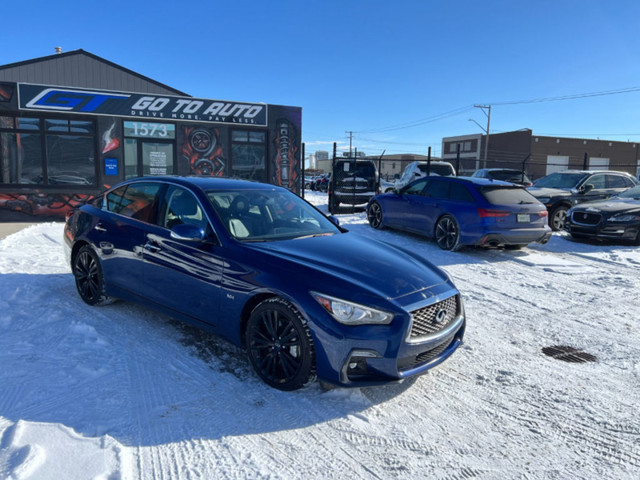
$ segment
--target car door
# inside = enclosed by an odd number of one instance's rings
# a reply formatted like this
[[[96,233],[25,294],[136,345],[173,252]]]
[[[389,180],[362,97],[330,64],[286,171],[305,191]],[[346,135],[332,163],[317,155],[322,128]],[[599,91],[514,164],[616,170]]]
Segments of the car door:
[[[428,179],[424,178],[418,180],[403,188],[397,193],[391,194],[385,197],[383,203],[385,223],[389,227],[401,229],[407,229],[412,223],[411,217],[414,215],[413,209],[416,201],[416,197],[421,193]]]
[[[409,202],[408,214],[405,218],[406,222],[405,229],[429,236],[433,235],[434,226],[442,211],[442,203],[448,198],[449,194],[450,182],[442,177],[428,177],[423,184],[423,188],[411,195]]]
[[[219,302],[224,260],[216,253],[220,251],[204,208],[194,193],[182,186],[170,185],[164,193],[160,207],[156,225],[152,225],[146,233],[143,246],[145,291],[148,298],[158,304],[171,310],[212,325],[216,325],[219,308]],[[189,240],[172,237],[172,229],[181,224],[195,225],[203,231],[204,240]]]
[[[160,186],[157,184],[137,182],[132,184],[125,185],[109,192],[104,197],[102,209],[96,214],[97,220],[90,235],[90,240],[97,246],[102,265],[106,285],[108,289],[114,287],[129,291],[135,294],[139,294],[139,287],[143,285],[142,270],[142,257],[141,253],[146,227],[154,218],[157,205],[157,194]]]

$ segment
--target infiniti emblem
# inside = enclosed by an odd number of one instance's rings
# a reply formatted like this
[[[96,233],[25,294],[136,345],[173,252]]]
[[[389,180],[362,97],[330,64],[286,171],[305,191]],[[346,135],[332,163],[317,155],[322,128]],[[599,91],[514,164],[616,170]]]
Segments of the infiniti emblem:
[[[441,323],[444,322],[445,318],[446,318],[447,312],[445,309],[439,309],[435,316],[435,319],[437,323]]]

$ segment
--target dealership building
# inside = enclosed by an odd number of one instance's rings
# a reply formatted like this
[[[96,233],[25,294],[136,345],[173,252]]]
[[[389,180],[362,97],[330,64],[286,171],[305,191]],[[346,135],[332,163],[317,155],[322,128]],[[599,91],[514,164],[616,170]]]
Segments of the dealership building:
[[[301,184],[301,107],[197,98],[82,50],[76,50],[11,64],[0,66],[0,221],[21,219],[25,216],[62,217],[71,208],[90,196],[125,179],[152,175],[190,175],[236,177],[275,184],[299,193]]]

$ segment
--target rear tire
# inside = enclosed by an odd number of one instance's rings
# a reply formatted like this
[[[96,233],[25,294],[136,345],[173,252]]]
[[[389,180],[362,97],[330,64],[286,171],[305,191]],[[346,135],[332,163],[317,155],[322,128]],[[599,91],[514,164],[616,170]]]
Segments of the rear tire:
[[[83,301],[89,305],[95,306],[109,304],[114,300],[106,294],[103,272],[98,256],[89,245],[84,245],[74,258],[72,272],[74,276],[77,290]]]
[[[460,242],[460,233],[457,221],[450,215],[445,215],[438,220],[435,228],[435,232],[434,236],[439,247],[444,250],[455,251],[461,247]]]

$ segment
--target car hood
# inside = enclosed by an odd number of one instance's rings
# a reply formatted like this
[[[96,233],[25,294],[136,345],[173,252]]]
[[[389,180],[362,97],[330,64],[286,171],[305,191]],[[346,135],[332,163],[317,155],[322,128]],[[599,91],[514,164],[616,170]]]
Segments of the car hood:
[[[562,189],[541,187],[530,187],[526,189],[535,197],[548,197],[563,196],[567,196],[571,195],[571,191]]]
[[[574,210],[587,211],[612,212],[636,212],[640,211],[640,200],[635,200],[631,198],[612,198],[604,200],[582,203],[578,207],[574,207]]]
[[[394,246],[351,233],[344,233],[326,237],[318,237],[250,244],[249,248],[284,259],[359,286],[387,299],[394,299],[424,290],[448,282],[446,274],[431,263]]]

